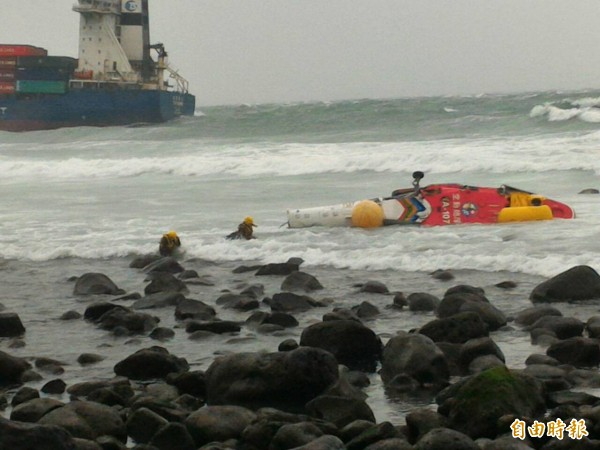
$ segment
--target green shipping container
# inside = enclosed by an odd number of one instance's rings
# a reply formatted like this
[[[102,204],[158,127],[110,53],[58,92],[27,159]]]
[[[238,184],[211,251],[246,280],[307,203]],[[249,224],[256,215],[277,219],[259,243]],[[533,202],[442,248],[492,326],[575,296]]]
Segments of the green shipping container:
[[[66,93],[67,89],[67,83],[64,81],[50,81],[28,80],[18,80],[17,83],[16,91],[20,93],[37,94],[62,94]]]

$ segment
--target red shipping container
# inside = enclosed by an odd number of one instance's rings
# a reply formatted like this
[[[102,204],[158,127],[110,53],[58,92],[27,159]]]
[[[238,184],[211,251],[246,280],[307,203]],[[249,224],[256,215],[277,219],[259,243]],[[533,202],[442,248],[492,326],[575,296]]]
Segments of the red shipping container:
[[[14,68],[16,67],[17,59],[16,57],[0,57],[0,68]]]
[[[0,68],[0,81],[12,81],[16,79],[16,75],[15,70],[11,69],[8,69]]]
[[[15,92],[15,83],[13,82],[8,82],[0,81],[0,94],[11,94]]]
[[[47,56],[47,50],[42,48],[29,45],[16,45],[0,44],[0,57],[9,56]]]

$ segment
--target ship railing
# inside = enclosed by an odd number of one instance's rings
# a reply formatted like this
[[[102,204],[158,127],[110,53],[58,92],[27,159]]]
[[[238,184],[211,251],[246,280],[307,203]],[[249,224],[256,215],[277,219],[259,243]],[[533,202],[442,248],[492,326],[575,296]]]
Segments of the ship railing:
[[[166,63],[164,68],[169,74],[169,78],[175,80],[176,86],[176,91],[183,93],[188,93],[189,89],[189,81],[179,74],[179,72]]]
[[[100,0],[79,0],[79,3],[74,5],[72,9],[76,12],[85,13],[83,12],[106,13],[119,14],[119,3],[114,1]]]

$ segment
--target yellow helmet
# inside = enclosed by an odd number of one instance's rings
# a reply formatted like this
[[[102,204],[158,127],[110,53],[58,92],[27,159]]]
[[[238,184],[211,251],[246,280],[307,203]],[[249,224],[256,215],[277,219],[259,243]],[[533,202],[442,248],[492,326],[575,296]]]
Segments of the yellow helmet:
[[[173,239],[178,237],[176,232],[174,231],[169,231],[167,234],[166,232],[166,236]]]
[[[253,223],[253,218],[249,216],[246,216],[243,222],[248,225],[254,226],[258,226]]]

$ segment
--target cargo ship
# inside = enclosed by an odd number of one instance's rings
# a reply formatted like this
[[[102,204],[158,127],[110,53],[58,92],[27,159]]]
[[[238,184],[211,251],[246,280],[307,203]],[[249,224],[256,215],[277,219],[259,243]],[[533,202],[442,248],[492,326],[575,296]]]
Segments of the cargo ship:
[[[162,43],[150,45],[148,0],[79,0],[72,9],[80,15],[79,44],[78,58],[48,55],[47,49],[31,45],[19,44],[0,44],[0,131],[28,131],[80,126],[111,126],[165,122],[180,116],[194,114],[195,98],[188,90],[189,82],[168,64],[166,51]]]

